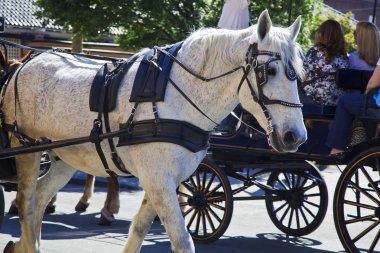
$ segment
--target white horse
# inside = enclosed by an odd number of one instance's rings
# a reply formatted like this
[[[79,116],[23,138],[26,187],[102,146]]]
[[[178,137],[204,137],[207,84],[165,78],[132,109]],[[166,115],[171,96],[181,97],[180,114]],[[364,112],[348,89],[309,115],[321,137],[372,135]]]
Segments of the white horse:
[[[301,25],[300,16],[289,29],[273,27],[268,12],[264,11],[259,17],[258,24],[244,30],[235,31],[220,29],[202,29],[190,35],[184,42],[176,58],[192,71],[205,77],[217,76],[239,66],[245,67],[227,75],[208,82],[203,81],[188,72],[178,64],[174,63],[170,76],[183,93],[214,121],[219,123],[240,102],[245,109],[254,115],[262,127],[267,130],[268,137],[273,148],[282,152],[294,152],[307,138],[298,96],[296,80],[289,72],[289,68],[299,75],[302,75],[302,62],[299,56],[299,48],[295,41]],[[101,64],[97,61],[79,58],[68,54],[47,52],[36,57],[19,69],[17,84],[17,99],[15,105],[15,79],[12,79],[7,90],[3,110],[8,124],[12,124],[16,113],[19,130],[34,138],[45,137],[53,141],[88,135],[97,114],[88,109],[88,98],[92,81]],[[143,144],[118,147],[117,151],[130,172],[138,178],[145,193],[140,209],[129,230],[128,240],[122,252],[126,253],[139,252],[144,238],[157,214],[164,226],[170,239],[173,251],[177,253],[187,253],[194,252],[194,245],[191,237],[187,230],[178,202],[176,191],[177,186],[192,174],[205,156],[206,149],[194,153],[179,145],[165,142],[154,142]],[[52,196],[68,182],[76,167],[92,175],[107,176],[93,144],[87,143],[53,150],[61,160],[55,161],[50,172],[37,183],[40,154],[33,153],[16,156],[18,176],[18,192],[17,196],[22,234],[19,241],[7,245],[5,252],[20,253],[40,252],[40,237],[42,217],[45,207]],[[206,131],[211,131],[216,125],[201,113],[169,82],[166,92],[165,101],[156,103],[159,117],[163,119],[174,119],[188,122]],[[116,108],[109,116],[112,131],[119,130],[119,124],[127,121],[134,104],[129,102],[133,82],[139,62],[135,62],[131,67],[120,88]],[[135,121],[154,118],[151,103],[140,103],[135,115]],[[111,162],[108,145],[105,141],[101,143],[111,169],[119,175],[123,175]],[[258,71],[257,67],[263,63],[268,63],[264,72]],[[266,84],[256,85],[257,80],[262,80],[262,74],[267,80]],[[21,146],[16,138],[12,138],[12,145]],[[259,51],[255,50],[255,44]]]

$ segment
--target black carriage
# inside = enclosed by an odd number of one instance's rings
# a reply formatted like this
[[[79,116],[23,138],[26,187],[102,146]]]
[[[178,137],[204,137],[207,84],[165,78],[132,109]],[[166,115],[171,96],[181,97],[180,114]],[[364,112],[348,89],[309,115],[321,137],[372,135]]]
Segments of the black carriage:
[[[329,149],[324,144],[330,124],[334,116],[335,107],[306,104],[303,109],[305,122],[308,132],[308,139],[296,153],[278,153],[270,148],[265,137],[256,131],[258,127],[254,120],[243,112],[237,114],[244,120],[236,124],[236,129],[221,127],[211,136],[209,154],[192,176],[180,186],[178,193],[180,202],[188,228],[194,240],[207,243],[215,240],[222,236],[230,223],[233,211],[233,202],[241,200],[264,200],[268,214],[274,225],[285,234],[293,236],[304,236],[318,228],[325,216],[328,204],[328,195],[327,188],[318,168],[328,165],[346,165],[336,187],[333,207],[335,224],[340,239],[347,252],[372,252],[379,239],[379,230],[377,226],[380,222],[380,191],[379,187],[380,177],[380,139],[374,136],[371,140],[351,145],[343,156],[337,157],[328,156]],[[347,79],[349,84],[361,82],[364,86],[351,87],[359,90],[365,86],[371,73],[350,70],[339,73],[339,83],[343,85]],[[254,185],[263,191],[263,195],[236,196]],[[360,119],[366,123],[375,125],[379,122],[377,117],[367,116]],[[361,239],[370,236],[371,245],[363,245]],[[230,180],[241,182],[237,185],[231,186]],[[249,125],[245,124],[248,119]]]

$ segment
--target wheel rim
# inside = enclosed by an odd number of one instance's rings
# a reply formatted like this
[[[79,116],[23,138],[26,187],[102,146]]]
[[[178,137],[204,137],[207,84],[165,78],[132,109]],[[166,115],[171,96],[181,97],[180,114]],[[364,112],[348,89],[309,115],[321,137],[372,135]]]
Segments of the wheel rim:
[[[268,184],[277,190],[281,190],[279,194],[275,194],[267,193],[266,200],[267,210],[269,215],[275,226],[288,235],[297,236],[302,236],[313,232],[321,223],[326,213],[328,199],[326,186],[319,175],[308,171],[302,172],[273,172],[268,180]]]
[[[210,242],[219,238],[224,232],[229,224],[232,214],[232,197],[230,185],[226,180],[226,177],[221,175],[219,169],[218,171],[213,167],[206,163],[201,163],[199,167],[189,179],[182,183],[178,191],[179,201],[185,220],[188,229],[194,240],[205,242]]]
[[[334,218],[337,231],[343,245],[348,252],[380,252],[380,183],[380,152],[370,153],[358,159],[353,163],[348,165],[337,184],[336,195],[334,199]]]

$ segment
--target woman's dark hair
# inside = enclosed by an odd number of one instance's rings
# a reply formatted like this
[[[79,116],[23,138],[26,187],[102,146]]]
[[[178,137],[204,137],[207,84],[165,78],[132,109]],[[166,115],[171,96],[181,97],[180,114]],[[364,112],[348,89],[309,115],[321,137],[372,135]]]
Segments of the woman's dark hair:
[[[347,57],[346,43],[341,26],[337,21],[330,19],[323,22],[319,27],[316,32],[315,39],[315,44],[320,52],[321,51],[326,53],[325,59],[328,63],[334,60],[336,56],[341,55],[344,57]]]

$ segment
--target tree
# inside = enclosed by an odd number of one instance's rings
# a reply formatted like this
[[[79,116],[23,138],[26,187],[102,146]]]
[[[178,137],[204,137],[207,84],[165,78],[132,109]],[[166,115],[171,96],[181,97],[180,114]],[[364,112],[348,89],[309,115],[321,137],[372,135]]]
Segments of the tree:
[[[130,11],[135,14],[131,17],[124,14],[120,15],[119,25],[123,27],[124,35],[120,36],[117,41],[125,48],[132,49],[136,49],[144,47],[150,47],[157,45],[171,44],[175,42],[180,41],[186,38],[192,30],[199,28],[202,24],[202,16],[206,12],[207,5],[205,0],[155,0],[154,3],[150,0],[134,0]]]
[[[133,4],[133,0],[123,0],[125,1],[112,0],[36,0],[35,5],[41,9],[35,14],[40,18],[53,20],[54,24],[62,26],[67,31],[72,30],[72,50],[75,52],[81,52],[83,38],[95,37],[100,35],[109,33],[109,28],[114,25],[119,16],[119,11],[123,10],[124,15],[129,15],[129,7]]]

